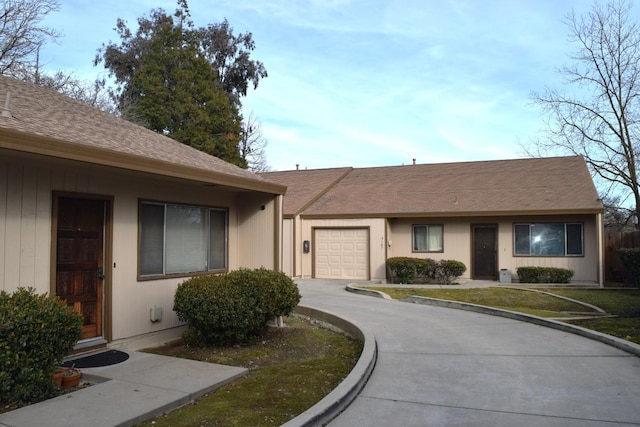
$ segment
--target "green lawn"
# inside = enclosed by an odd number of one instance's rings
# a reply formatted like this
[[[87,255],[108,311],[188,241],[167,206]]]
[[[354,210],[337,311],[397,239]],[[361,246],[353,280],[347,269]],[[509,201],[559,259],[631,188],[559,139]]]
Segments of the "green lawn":
[[[570,320],[566,322],[614,336],[639,344],[640,344],[640,290],[636,289],[612,290],[608,289],[598,290],[568,289],[558,289],[552,291],[556,294],[572,298],[595,305],[606,311],[608,313],[619,317],[613,318],[594,319],[584,320]]]
[[[539,293],[523,290],[499,288],[433,289],[401,287],[390,288],[386,287],[366,287],[384,292],[395,299],[401,299],[411,295],[421,296],[476,304],[516,311],[543,317],[551,317],[560,319],[571,316],[562,312],[595,312],[590,308],[551,296]],[[626,289],[622,290],[604,289],[542,288],[538,289],[558,295],[563,296],[594,305],[617,317],[611,318],[580,320],[565,320],[566,322],[615,336],[635,343],[640,344],[640,289]]]

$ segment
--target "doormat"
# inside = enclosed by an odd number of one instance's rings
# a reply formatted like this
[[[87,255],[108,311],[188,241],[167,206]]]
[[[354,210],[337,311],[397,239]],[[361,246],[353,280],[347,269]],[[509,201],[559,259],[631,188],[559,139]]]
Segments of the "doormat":
[[[128,353],[116,350],[110,350],[99,353],[67,361],[63,363],[62,367],[89,368],[102,367],[117,364],[126,361],[129,357]]]

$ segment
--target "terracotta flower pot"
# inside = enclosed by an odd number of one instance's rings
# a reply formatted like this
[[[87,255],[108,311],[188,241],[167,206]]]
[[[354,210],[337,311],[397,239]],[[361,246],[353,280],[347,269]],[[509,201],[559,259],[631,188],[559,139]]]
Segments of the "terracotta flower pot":
[[[63,372],[62,383],[62,387],[65,388],[73,387],[77,386],[81,377],[81,371],[75,368],[71,368]]]
[[[53,379],[55,383],[57,388],[59,389],[61,388],[64,374],[67,369],[65,368],[59,368],[53,375]]]

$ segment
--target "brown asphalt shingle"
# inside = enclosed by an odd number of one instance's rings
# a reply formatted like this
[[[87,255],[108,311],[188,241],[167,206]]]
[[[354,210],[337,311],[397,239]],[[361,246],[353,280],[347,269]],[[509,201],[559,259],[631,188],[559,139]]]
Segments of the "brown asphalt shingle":
[[[52,90],[16,80],[8,77],[0,76],[0,109],[4,108],[8,92],[10,92],[9,105],[10,118],[0,115],[0,127],[81,145],[99,148],[199,169],[205,171],[210,171],[263,182],[260,176],[164,136],[70,98]]]
[[[269,180],[279,184],[287,186],[287,193],[284,199],[284,203],[283,211],[284,215],[294,215],[301,212],[348,173],[354,169],[350,167],[345,168],[302,170],[263,173],[262,176]]]
[[[598,195],[585,163],[581,157],[557,157],[508,160],[398,166],[354,169],[303,211],[301,215],[336,216],[378,216],[494,214],[534,212],[541,213],[597,212],[603,210]],[[314,171],[287,171],[288,191],[285,200],[291,197],[311,200],[317,192],[317,185],[306,186],[307,179]],[[285,173],[267,177],[281,183]],[[287,201],[292,205],[300,205],[299,200]]]

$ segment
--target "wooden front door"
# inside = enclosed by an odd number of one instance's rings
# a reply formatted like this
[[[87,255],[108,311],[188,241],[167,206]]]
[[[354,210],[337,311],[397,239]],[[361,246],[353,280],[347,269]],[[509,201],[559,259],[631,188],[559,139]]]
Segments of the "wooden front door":
[[[83,327],[81,339],[88,339],[102,336],[103,296],[103,278],[104,252],[103,248],[106,202],[103,200],[59,197],[57,205],[56,295],[83,316]]]
[[[473,244],[472,271],[472,279],[487,280],[497,280],[497,227],[494,225],[472,225]]]

